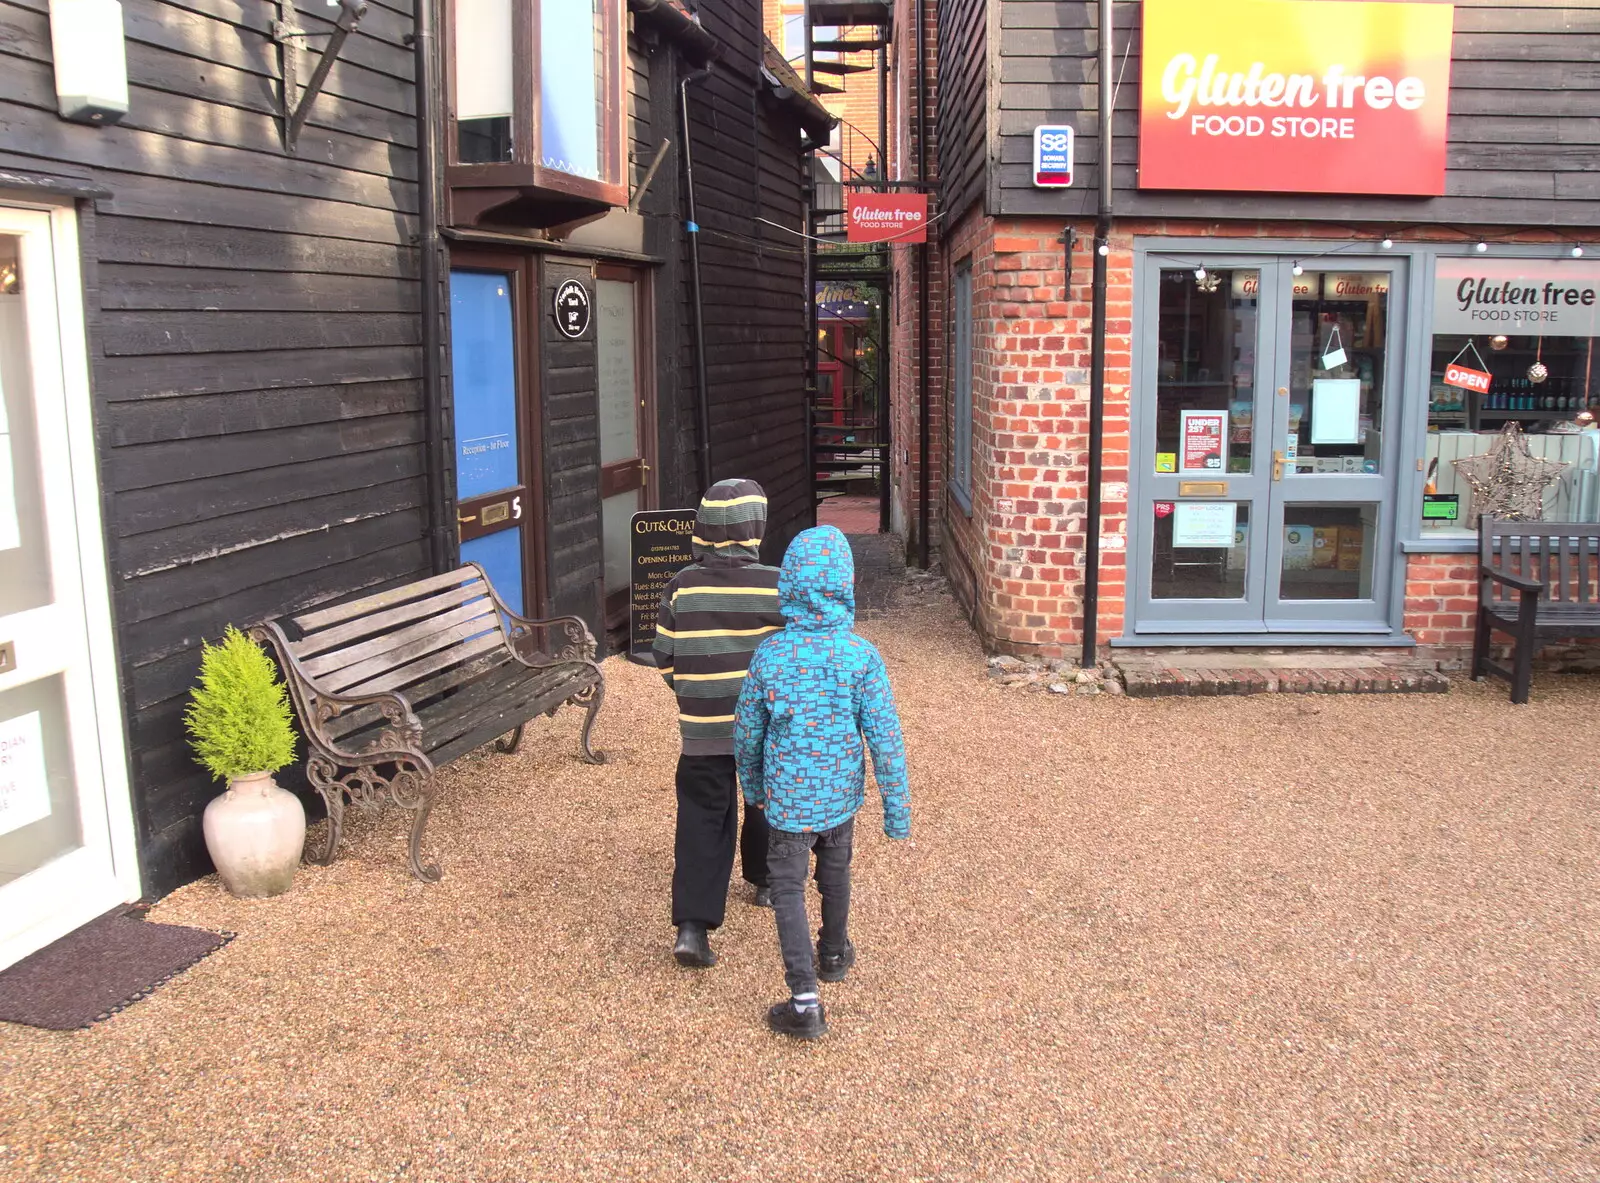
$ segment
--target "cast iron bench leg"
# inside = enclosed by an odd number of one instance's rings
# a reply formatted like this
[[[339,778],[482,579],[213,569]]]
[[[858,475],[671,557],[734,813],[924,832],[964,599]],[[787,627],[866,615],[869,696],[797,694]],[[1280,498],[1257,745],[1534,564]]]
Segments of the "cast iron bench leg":
[[[423,832],[431,812],[433,801],[433,789],[430,783],[415,811],[409,845],[409,864],[411,872],[416,878],[425,883],[438,882],[442,876],[442,871],[435,863],[423,863],[421,847]]]
[[[328,827],[325,841],[320,852],[306,854],[307,861],[313,865],[328,866],[333,864],[342,835],[342,827],[345,805],[345,791],[343,786],[333,775],[337,770],[330,765],[325,767],[320,762],[320,757],[315,757],[307,763],[307,777],[324,801],[327,813]]]
[[[603,764],[607,761],[604,753],[596,753],[591,746],[591,731],[604,699],[604,684],[602,680],[594,684],[589,693],[587,713],[582,727],[580,739],[582,757],[587,764]],[[583,702],[583,696],[577,696],[576,701]]]
[[[525,729],[525,724],[517,726],[510,734],[509,742],[504,736],[497,740],[496,744],[499,751],[504,754],[513,754],[518,751]]]

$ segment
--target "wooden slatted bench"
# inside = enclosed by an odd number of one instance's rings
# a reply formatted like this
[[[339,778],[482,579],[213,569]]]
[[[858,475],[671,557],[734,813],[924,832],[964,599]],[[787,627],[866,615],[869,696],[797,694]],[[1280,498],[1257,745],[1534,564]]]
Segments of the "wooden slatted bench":
[[[256,639],[274,646],[308,743],[307,776],[326,802],[330,824],[325,845],[310,861],[331,864],[341,836],[346,800],[373,809],[386,797],[413,814],[409,850],[410,871],[425,883],[439,880],[441,871],[421,858],[421,837],[434,801],[435,769],[498,738],[501,751],[514,753],[529,721],[569,703],[587,707],[580,740],[582,758],[592,764],[605,760],[590,747],[591,730],[604,697],[603,675],[594,659],[597,645],[583,620],[570,616],[534,622],[509,611],[477,564],[332,607],[267,622],[250,630]]]
[[[1529,699],[1533,656],[1543,640],[1600,636],[1600,524],[1505,521],[1484,516],[1479,521],[1479,595],[1472,666],[1475,681],[1490,673],[1511,681],[1511,702],[1524,705]],[[1511,666],[1505,667],[1489,659],[1492,631],[1507,633],[1512,639]]]

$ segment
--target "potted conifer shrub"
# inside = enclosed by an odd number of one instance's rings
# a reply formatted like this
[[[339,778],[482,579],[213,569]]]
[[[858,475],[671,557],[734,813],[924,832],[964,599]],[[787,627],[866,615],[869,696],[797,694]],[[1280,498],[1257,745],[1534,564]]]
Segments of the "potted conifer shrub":
[[[293,760],[295,744],[288,693],[265,651],[236,628],[229,626],[221,645],[203,645],[200,675],[184,719],[199,762],[229,787],[205,809],[203,827],[207,848],[225,886],[235,896],[257,898],[280,894],[289,888],[303,851],[306,828],[305,810],[297,797],[277,786],[272,774]]]

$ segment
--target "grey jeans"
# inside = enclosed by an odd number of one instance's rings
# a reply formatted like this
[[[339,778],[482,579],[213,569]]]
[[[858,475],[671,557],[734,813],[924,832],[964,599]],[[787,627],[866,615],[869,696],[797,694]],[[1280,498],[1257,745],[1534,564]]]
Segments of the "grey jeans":
[[[817,980],[806,910],[805,881],[812,849],[816,854],[815,877],[822,900],[818,944],[824,953],[842,953],[848,945],[848,917],[851,885],[850,866],[853,850],[853,818],[824,832],[795,833],[772,828],[769,833],[767,861],[770,887],[787,982],[792,995],[817,992]]]

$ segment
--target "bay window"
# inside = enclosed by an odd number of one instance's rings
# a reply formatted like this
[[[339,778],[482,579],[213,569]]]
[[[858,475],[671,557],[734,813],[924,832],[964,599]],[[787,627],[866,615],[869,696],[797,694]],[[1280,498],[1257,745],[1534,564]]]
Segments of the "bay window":
[[[510,221],[526,225],[551,225],[626,204],[626,17],[623,0],[452,0],[447,36],[450,88],[447,177],[459,221]]]

